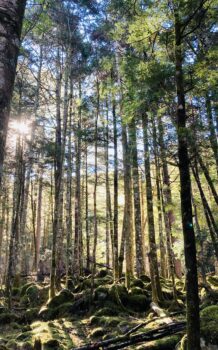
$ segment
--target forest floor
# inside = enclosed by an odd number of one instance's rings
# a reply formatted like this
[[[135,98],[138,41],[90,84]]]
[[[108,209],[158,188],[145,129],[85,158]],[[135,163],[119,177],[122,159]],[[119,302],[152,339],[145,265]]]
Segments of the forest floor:
[[[48,282],[38,283],[31,281],[13,287],[13,306],[11,311],[7,310],[5,298],[1,296],[0,315],[0,350],[10,349],[14,350],[51,349],[64,349],[68,350],[110,339],[114,339],[105,349],[115,349],[113,341],[118,338],[118,346],[122,339],[131,339],[136,336],[153,330],[185,320],[185,303],[184,280],[176,280],[177,296],[177,302],[173,300],[172,286],[170,280],[161,279],[164,301],[158,309],[151,301],[151,285],[149,277],[143,276],[139,279],[132,280],[131,288],[128,292],[123,283],[114,284],[112,276],[105,270],[100,270],[94,279],[90,276],[80,278],[76,283],[73,279],[69,281],[68,289],[64,288],[52,299],[48,300]],[[201,304],[201,334],[206,343],[214,344],[211,349],[218,349],[218,276],[208,276],[206,285],[202,285],[200,290]],[[174,334],[170,333],[161,339],[139,343],[124,348],[133,349],[170,350],[184,348],[184,329]]]

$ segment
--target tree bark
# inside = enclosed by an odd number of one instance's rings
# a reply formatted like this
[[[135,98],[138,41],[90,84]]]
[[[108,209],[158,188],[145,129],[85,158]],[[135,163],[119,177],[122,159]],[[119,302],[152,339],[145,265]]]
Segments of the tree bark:
[[[116,109],[115,98],[116,97],[112,96],[112,106],[113,122],[114,142],[114,218],[113,239],[114,267],[114,279],[116,282],[119,278],[119,274],[118,247],[118,149],[117,130]]]
[[[136,135],[136,131],[135,120],[133,119],[129,126],[129,137],[131,157],[132,167],[133,189],[134,201],[135,223],[135,234],[136,256],[136,268],[137,276],[143,275],[145,272],[145,263],[143,257],[143,250],[142,229],[141,206],[140,193],[139,182],[138,161],[138,157]]]
[[[148,117],[146,113],[142,115],[142,120],[144,140],[144,159],[145,165],[146,187],[147,209],[148,226],[149,234],[149,245],[150,249],[149,256],[149,261],[151,278],[152,290],[152,299],[155,303],[159,303],[162,299],[162,294],[159,276],[157,253],[155,233],[154,217],[153,206],[153,201],[152,184],[151,179],[150,160],[150,156],[148,136]]]
[[[189,167],[189,160],[187,140],[187,131],[186,121],[187,119],[185,105],[184,79],[183,68],[182,41],[182,27],[176,3],[174,9],[175,31],[175,74],[177,94],[177,122],[178,144],[179,171],[180,175],[181,197],[181,208],[184,243],[184,248],[186,272],[187,314],[187,350],[200,350],[200,328],[199,307],[198,284],[195,235],[193,224],[192,206],[191,197],[191,181]]]
[[[1,187],[3,168],[3,164],[5,152],[5,147],[8,125],[10,109],[10,105],[12,97],[14,83],[16,71],[17,59],[19,51],[22,23],[26,2],[26,0],[0,0],[0,20],[1,24],[0,31],[0,102],[0,189]]]

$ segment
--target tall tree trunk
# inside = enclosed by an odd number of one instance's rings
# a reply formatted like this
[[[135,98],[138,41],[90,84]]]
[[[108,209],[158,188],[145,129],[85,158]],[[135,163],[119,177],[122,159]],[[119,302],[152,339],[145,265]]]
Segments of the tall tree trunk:
[[[162,277],[166,277],[165,273],[166,269],[166,257],[165,259],[166,252],[164,243],[163,228],[162,212],[161,203],[161,192],[160,183],[161,177],[160,170],[159,153],[157,139],[157,134],[156,129],[155,120],[153,120],[153,141],[154,155],[155,161],[156,179],[157,199],[158,220],[159,236],[160,257],[160,270]]]
[[[114,225],[113,236],[114,236],[113,240],[114,266],[113,265],[114,272],[114,279],[115,281],[119,279],[119,271],[118,250],[118,147],[117,134],[117,130],[116,109],[115,98],[113,95],[112,102],[113,123],[114,139]]]
[[[146,187],[147,209],[148,226],[149,236],[149,246],[150,250],[149,255],[149,261],[151,278],[152,290],[152,297],[153,301],[157,303],[162,300],[162,294],[159,276],[158,266],[157,253],[156,245],[155,230],[154,220],[153,205],[153,201],[152,184],[151,179],[150,160],[150,156],[148,136],[148,117],[146,113],[142,115],[142,120],[144,139],[144,157],[145,167]]]
[[[72,271],[72,142],[71,135],[72,129],[71,131],[72,125],[72,118],[73,96],[73,84],[71,81],[70,86],[70,93],[71,97],[69,111],[69,117],[67,133],[67,164],[66,197],[66,237],[67,241],[66,256],[66,285],[68,285],[69,276]]]
[[[86,213],[85,217],[86,223],[86,266],[87,270],[90,270],[90,236],[89,217],[89,197],[88,178],[88,145],[86,140],[86,149],[85,160],[86,166],[85,164],[86,170],[85,168],[86,175],[85,173],[86,179],[86,184],[85,182],[86,191],[85,191],[86,193],[85,198],[86,196],[86,201],[85,205],[86,207],[85,211]]]
[[[57,269],[60,262],[57,257],[57,252],[58,248],[58,244],[62,236],[62,232],[61,221],[62,216],[61,209],[62,209],[61,202],[63,186],[62,185],[62,143],[61,113],[60,109],[61,99],[61,83],[60,60],[60,53],[58,48],[57,57],[57,66],[56,89],[56,119],[55,152],[55,160],[54,158],[55,172],[54,176],[55,178],[55,194],[54,213],[53,228],[52,251],[51,265],[50,288],[50,296],[52,299],[55,295],[55,291],[57,279]]]
[[[198,263],[200,266],[203,283],[206,285],[207,284],[206,277],[206,273],[204,263],[204,249],[203,244],[204,240],[202,238],[201,230],[199,222],[198,215],[197,205],[194,200],[192,195],[192,199],[194,211],[195,220],[196,230],[198,237],[198,238],[200,242],[200,246],[201,248],[199,256]]]
[[[13,208],[11,226],[10,243],[9,247],[8,264],[6,282],[6,293],[8,301],[8,307],[11,308],[11,299],[12,281],[14,276],[16,272],[17,258],[18,251],[19,235],[19,229],[21,197],[22,193],[23,175],[23,142],[19,136],[17,143],[17,148],[16,157],[17,161],[14,179],[13,202]]]
[[[181,208],[184,243],[184,248],[186,272],[187,313],[187,350],[200,350],[200,328],[199,307],[198,284],[195,235],[193,225],[193,221],[191,197],[191,181],[189,167],[189,160],[187,140],[187,131],[186,122],[187,118],[185,106],[184,78],[183,71],[182,37],[182,27],[178,11],[175,4],[174,10],[175,30],[175,66],[176,72],[175,76],[176,80],[177,98],[177,121],[178,143],[179,172],[180,174],[181,198]]]
[[[111,238],[112,254],[112,264],[114,268],[114,247],[113,238],[114,240],[113,231],[113,220],[112,216],[111,199],[110,187],[109,168],[109,118],[108,101],[106,101],[106,110],[107,116],[105,132],[105,158],[106,172],[105,176],[106,194],[106,263],[109,267],[110,261],[110,247],[109,243]]]
[[[213,182],[211,178],[208,170],[204,163],[202,158],[199,152],[197,150],[197,158],[201,168],[203,172],[208,184],[210,188],[214,199],[217,205],[218,205],[218,195],[215,187]]]
[[[132,166],[133,188],[134,199],[135,225],[135,233],[136,255],[136,266],[137,276],[143,275],[145,272],[145,263],[143,257],[143,252],[142,229],[141,210],[140,191],[139,184],[138,161],[138,157],[136,135],[136,129],[135,122],[134,118],[129,126],[129,135],[131,155]]]
[[[36,263],[35,270],[37,270],[39,261],[40,254],[41,240],[42,222],[42,200],[43,182],[43,167],[42,165],[38,165],[40,166],[39,173],[38,195],[37,211],[36,226]]]
[[[74,250],[74,273],[78,276],[80,273],[80,266],[81,246],[80,244],[81,240],[81,186],[81,107],[79,107],[78,119],[76,131],[76,148],[75,146],[76,152],[76,177],[75,198],[75,229]],[[81,100],[81,83],[79,83],[79,97]]]
[[[196,165],[195,167],[192,167],[192,171],[199,190],[203,207],[204,208],[204,212],[208,226],[210,234],[214,249],[217,261],[218,259],[218,228],[217,226],[211,210],[205,195],[203,189],[201,185],[200,177],[199,176],[197,164]]]
[[[95,155],[94,176],[94,189],[93,193],[94,205],[94,232],[93,253],[93,258],[92,256],[93,263],[92,270],[93,276],[94,276],[96,269],[96,252],[97,248],[98,230],[97,206],[97,195],[98,175],[98,121],[99,117],[100,101],[100,90],[98,78],[96,84],[97,102],[95,122],[95,130],[94,134],[95,146],[95,151],[94,149]]]
[[[216,164],[217,172],[218,175],[218,147],[217,140],[213,118],[211,102],[209,94],[207,94],[206,99],[206,105],[207,117],[209,129],[210,134],[209,136],[211,147],[213,151]]]
[[[17,60],[20,44],[20,40],[22,23],[26,2],[26,0],[0,0],[0,16],[1,20],[0,35],[0,77],[1,75],[0,84],[0,188],[1,188],[3,165],[8,124],[12,94],[16,70]]]

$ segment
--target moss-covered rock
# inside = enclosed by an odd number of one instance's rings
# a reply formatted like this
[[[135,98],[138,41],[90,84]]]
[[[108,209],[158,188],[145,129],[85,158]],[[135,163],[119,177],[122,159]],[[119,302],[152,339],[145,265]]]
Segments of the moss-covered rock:
[[[136,312],[144,312],[148,310],[150,306],[150,300],[144,295],[132,295],[130,294],[127,299],[127,301],[125,305],[126,307],[130,308]]]
[[[213,345],[218,345],[218,305],[214,305],[206,308],[202,310],[200,314],[201,318],[201,335],[205,340],[208,343],[215,344]]]
[[[74,300],[74,296],[72,292],[67,289],[63,289],[53,298],[48,301],[47,306],[49,308],[54,308],[59,306],[67,302],[73,302]]]
[[[31,308],[27,309],[26,313],[25,314],[26,321],[29,323],[31,323],[38,318],[39,308],[37,307],[33,308]]]
[[[135,278],[137,279],[133,279],[130,284],[130,288],[134,287],[138,287],[142,289],[145,287],[144,283],[141,279]]]
[[[40,310],[39,311],[38,316],[40,320],[44,320],[46,321],[54,319],[56,316],[56,308],[49,308],[46,306],[42,306]]]
[[[142,295],[143,293],[143,289],[139,287],[133,287],[130,289],[130,293],[133,295]]]
[[[119,314],[119,311],[115,305],[114,304],[112,308],[110,307],[104,307],[96,311],[95,314],[97,316],[115,316]]]
[[[7,312],[0,314],[0,325],[8,324],[12,322],[18,321],[19,319],[19,317],[15,314],[11,312]]]
[[[150,277],[146,275],[142,275],[140,276],[140,280],[141,280],[145,283],[150,283],[151,281]]]
[[[114,302],[119,305],[121,304],[125,304],[127,302],[128,298],[128,292],[125,286],[126,285],[120,284],[115,284],[113,285],[112,285],[109,291],[109,296],[110,300]]]
[[[109,298],[110,288],[111,287],[106,285],[104,286],[100,286],[95,289],[94,298],[95,301],[99,302],[103,302],[107,299]]]
[[[29,303],[33,306],[35,306],[39,304],[40,300],[40,291],[39,293],[40,288],[36,285],[33,285],[29,286],[26,290],[26,296],[28,297]]]
[[[90,337],[93,338],[97,338],[102,337],[105,333],[105,329],[101,327],[96,327],[98,328],[93,329],[90,334]]]
[[[214,290],[206,291],[204,288],[201,292],[201,309],[203,309],[209,306],[216,304],[218,304],[218,291]]]
[[[20,288],[20,295],[21,297],[25,295],[26,294],[26,290],[31,286],[35,286],[36,284],[34,282],[30,282],[24,285]]]

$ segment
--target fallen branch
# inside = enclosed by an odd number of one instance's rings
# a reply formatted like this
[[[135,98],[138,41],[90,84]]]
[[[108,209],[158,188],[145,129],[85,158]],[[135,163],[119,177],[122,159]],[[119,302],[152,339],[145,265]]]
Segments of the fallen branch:
[[[114,350],[119,349],[135,344],[141,343],[147,341],[151,341],[163,338],[163,337],[182,332],[186,326],[186,322],[176,322],[178,323],[173,323],[165,325],[156,329],[151,330],[144,333],[137,334],[132,336],[130,336],[129,332],[125,335],[113,338],[95,343],[91,343],[78,348],[73,348],[70,350],[88,350],[107,349]]]

